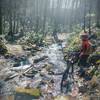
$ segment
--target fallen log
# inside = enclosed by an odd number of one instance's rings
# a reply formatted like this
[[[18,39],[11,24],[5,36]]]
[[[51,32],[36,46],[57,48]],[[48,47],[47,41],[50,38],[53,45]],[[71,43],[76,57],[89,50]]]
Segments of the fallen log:
[[[18,73],[16,74],[15,74],[4,79],[4,81],[8,81],[16,77],[17,75],[18,77]]]

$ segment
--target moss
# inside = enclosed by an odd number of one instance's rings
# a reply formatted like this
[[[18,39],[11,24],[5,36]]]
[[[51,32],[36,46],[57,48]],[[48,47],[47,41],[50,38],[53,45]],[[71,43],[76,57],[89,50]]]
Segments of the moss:
[[[28,88],[27,90],[27,88],[17,87],[16,90],[17,93],[23,93],[34,96],[35,97],[39,97],[41,94],[40,89],[34,88],[35,89],[30,88],[32,89]]]
[[[0,54],[6,54],[7,53],[7,49],[4,43],[0,41]]]

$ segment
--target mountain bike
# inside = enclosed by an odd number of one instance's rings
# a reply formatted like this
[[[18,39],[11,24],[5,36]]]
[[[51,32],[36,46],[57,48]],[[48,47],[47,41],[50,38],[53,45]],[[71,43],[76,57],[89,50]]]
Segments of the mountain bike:
[[[73,85],[75,81],[74,82],[74,77],[75,73],[78,73],[79,78],[80,77],[84,77],[82,78],[86,81],[91,80],[96,71],[98,71],[98,67],[100,64],[100,55],[90,57],[88,61],[88,68],[84,68],[84,67],[78,65],[79,57],[80,53],[78,52],[69,52],[67,56],[66,63],[67,61],[67,67],[63,74],[61,82],[61,92],[64,93],[62,92],[66,93],[70,92]],[[92,69],[88,74],[88,70],[91,69],[92,67]],[[84,69],[81,69],[82,67]],[[81,73],[80,71],[81,70]]]

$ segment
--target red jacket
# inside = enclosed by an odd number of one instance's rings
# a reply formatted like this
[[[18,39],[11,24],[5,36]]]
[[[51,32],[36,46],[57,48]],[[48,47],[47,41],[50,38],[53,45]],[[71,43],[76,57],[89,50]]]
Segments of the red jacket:
[[[89,40],[85,40],[83,41],[82,42],[81,55],[89,55],[89,54],[91,47],[91,42],[90,44]]]

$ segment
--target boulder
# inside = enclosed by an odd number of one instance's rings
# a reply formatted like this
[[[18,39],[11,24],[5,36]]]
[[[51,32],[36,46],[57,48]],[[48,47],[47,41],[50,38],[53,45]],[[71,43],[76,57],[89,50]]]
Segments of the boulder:
[[[24,55],[24,52],[21,45],[14,45],[6,44],[6,45],[8,52],[9,53],[13,55]]]
[[[46,59],[47,58],[49,57],[47,56],[43,56],[43,57],[36,59],[34,59],[34,63],[37,63]]]
[[[61,96],[54,97],[56,98],[53,100],[78,100],[76,98],[69,95],[65,96],[61,95]]]
[[[28,88],[16,87],[16,89],[15,89],[17,93],[21,93],[24,94],[22,93],[27,94],[34,96],[35,97],[39,97],[41,93],[39,89],[35,88],[34,89],[30,88]]]

